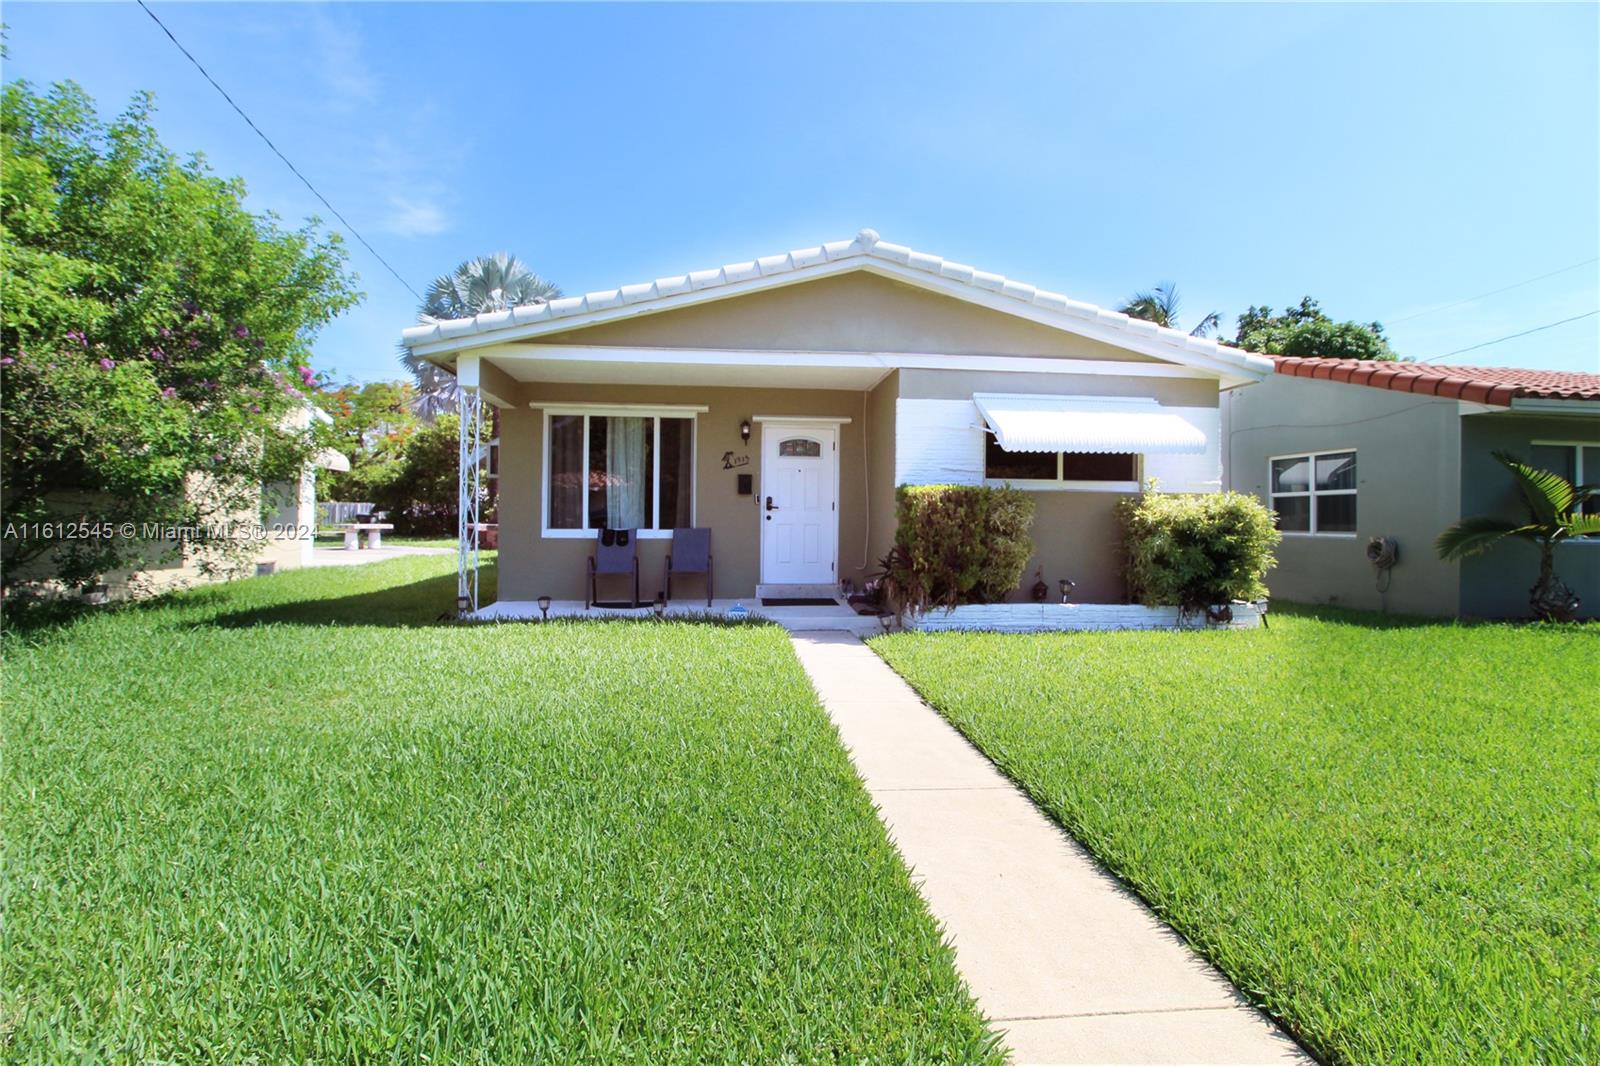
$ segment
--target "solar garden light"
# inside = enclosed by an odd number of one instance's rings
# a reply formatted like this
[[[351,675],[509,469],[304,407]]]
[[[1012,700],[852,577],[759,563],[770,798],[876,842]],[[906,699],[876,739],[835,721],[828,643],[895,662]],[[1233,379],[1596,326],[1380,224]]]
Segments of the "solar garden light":
[[[654,614],[657,619],[663,618],[666,610],[666,602],[663,592],[658,592],[654,600],[653,605]]]
[[[469,613],[471,606],[471,601],[469,596],[461,595],[457,597],[456,603],[457,613],[458,617],[464,617]]]
[[[1075,582],[1069,579],[1061,579],[1059,583],[1061,594],[1061,603],[1066,604],[1075,587]]]
[[[541,621],[548,621],[548,614],[552,601],[551,595],[542,595],[536,598],[541,614]]]

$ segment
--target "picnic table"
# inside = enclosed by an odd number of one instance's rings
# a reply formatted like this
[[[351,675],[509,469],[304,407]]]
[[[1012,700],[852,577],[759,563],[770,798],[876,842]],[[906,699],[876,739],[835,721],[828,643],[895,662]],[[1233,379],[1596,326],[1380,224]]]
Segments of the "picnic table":
[[[371,549],[382,548],[382,531],[391,530],[395,527],[390,523],[359,522],[346,524],[342,527],[345,550],[359,550],[361,534],[366,533],[366,548]]]

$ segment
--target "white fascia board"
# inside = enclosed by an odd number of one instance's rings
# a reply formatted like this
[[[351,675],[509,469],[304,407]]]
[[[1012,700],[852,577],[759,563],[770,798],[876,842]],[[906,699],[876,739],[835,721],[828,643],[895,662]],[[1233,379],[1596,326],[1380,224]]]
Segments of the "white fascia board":
[[[1273,372],[1272,360],[1249,353],[1210,353],[1163,339],[1164,333],[1108,325],[1098,313],[1074,313],[1070,302],[1065,310],[1058,310],[885,259],[857,254],[768,276],[756,274],[743,280],[664,296],[632,304],[616,303],[580,314],[551,317],[482,332],[470,332],[412,345],[411,350],[424,358],[583,328],[622,319],[729,298],[860,270],[899,281],[935,293],[1171,363],[1209,371],[1214,375],[1259,380]]]
[[[1600,401],[1573,399],[1541,398],[1512,398],[1509,410],[1517,413],[1560,414],[1573,414],[1600,417]]]
[[[579,402],[556,400],[545,401],[536,399],[528,402],[527,406],[532,409],[539,409],[551,413],[605,414],[624,416],[692,417],[709,412],[709,405],[633,403]]]
[[[1217,377],[1213,372],[1174,364],[1036,356],[953,355],[934,353],[858,352],[748,349],[654,348],[551,345],[506,345],[482,352],[480,357],[502,364],[521,362],[583,362],[639,364],[871,369],[889,371],[900,369],[966,370],[1074,375],[1207,379]]]
[[[812,416],[790,415],[753,415],[750,420],[754,423],[810,423],[843,425],[852,423],[853,418],[845,416]]]

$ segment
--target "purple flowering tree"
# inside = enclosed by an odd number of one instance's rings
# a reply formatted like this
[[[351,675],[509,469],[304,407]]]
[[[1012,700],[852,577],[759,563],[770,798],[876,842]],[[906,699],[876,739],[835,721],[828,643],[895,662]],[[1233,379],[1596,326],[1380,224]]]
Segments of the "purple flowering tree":
[[[242,183],[215,177],[198,157],[181,161],[160,144],[150,123],[151,101],[142,97],[110,124],[100,121],[88,96],[70,83],[41,94],[24,82],[5,86],[0,116],[0,165],[7,177],[0,200],[0,282],[6,294],[0,325],[0,501],[4,574],[8,584],[46,573],[78,582],[126,565],[152,562],[150,543],[120,536],[76,538],[37,534],[42,525],[70,520],[218,528],[259,505],[262,484],[295,478],[317,442],[298,416],[315,384],[307,359],[315,331],[358,299],[338,235],[324,234],[314,221],[295,231],[244,209]],[[247,544],[202,533],[187,549],[221,566],[246,555]]]

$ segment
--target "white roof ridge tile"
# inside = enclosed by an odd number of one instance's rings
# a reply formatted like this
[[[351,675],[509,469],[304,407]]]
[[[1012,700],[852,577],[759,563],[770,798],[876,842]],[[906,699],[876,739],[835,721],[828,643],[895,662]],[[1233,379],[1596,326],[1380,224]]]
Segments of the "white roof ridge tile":
[[[1200,338],[1007,277],[881,239],[875,231],[866,228],[848,240],[839,240],[749,260],[595,292],[459,319],[427,321],[403,330],[403,344],[420,344],[527,323],[537,319],[571,317],[583,313],[788,274],[850,258],[879,259],[1057,313],[1090,320],[1112,329],[1123,330],[1191,352],[1230,359],[1247,354],[1209,338]]]

